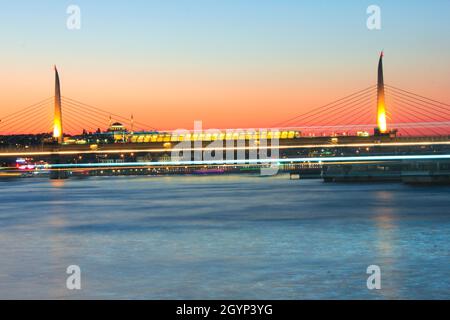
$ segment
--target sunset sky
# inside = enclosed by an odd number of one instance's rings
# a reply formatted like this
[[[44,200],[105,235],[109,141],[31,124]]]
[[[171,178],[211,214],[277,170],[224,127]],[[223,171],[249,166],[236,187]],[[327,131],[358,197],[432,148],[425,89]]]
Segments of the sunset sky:
[[[450,0],[420,1],[331,1],[269,0],[168,0],[123,1],[78,0],[68,1],[41,0],[2,1],[0,13],[1,64],[0,89],[0,116],[4,115],[53,95],[54,88],[52,66],[56,64],[60,72],[63,95],[126,116],[133,113],[135,119],[161,129],[192,128],[194,120],[202,120],[206,128],[238,127],[266,127],[376,83],[376,70],[379,52],[385,50],[385,79],[386,83],[450,103]],[[366,8],[372,4],[380,5],[382,12],[382,30],[368,31]],[[67,6],[76,3],[81,9],[81,30],[66,29]]]

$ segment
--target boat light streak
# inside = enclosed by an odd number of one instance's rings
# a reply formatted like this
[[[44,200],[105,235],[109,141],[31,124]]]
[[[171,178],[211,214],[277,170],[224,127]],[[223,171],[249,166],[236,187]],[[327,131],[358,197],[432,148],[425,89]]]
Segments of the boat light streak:
[[[90,168],[128,167],[166,166],[180,166],[201,165],[252,164],[256,164],[260,165],[265,164],[274,164],[293,163],[312,162],[327,163],[353,161],[378,161],[413,160],[427,160],[450,159],[450,155],[399,155],[397,156],[371,156],[349,157],[319,157],[285,158],[250,159],[232,160],[214,160],[192,161],[174,161],[152,162],[138,162],[116,163],[94,163],[72,164],[59,164],[37,165],[36,169]]]
[[[315,144],[274,146],[270,145],[266,146],[219,147],[188,148],[177,148],[177,147],[170,149],[161,148],[123,149],[74,150],[60,151],[38,151],[34,152],[30,151],[18,152],[6,152],[0,153],[0,157],[31,156],[60,155],[96,154],[117,154],[138,153],[142,152],[147,153],[177,152],[188,151],[203,151],[214,150],[218,151],[235,150],[267,150],[277,149],[281,150],[286,149],[302,149],[325,148],[354,148],[377,147],[416,146],[450,145],[450,141],[437,141],[433,142],[392,142],[368,143],[330,144]]]

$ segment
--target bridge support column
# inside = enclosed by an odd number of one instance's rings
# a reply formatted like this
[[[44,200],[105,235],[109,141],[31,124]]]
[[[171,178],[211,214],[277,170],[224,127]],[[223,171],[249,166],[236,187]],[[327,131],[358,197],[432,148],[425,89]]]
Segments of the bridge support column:
[[[70,175],[68,171],[64,170],[52,170],[50,173],[50,179],[55,180],[57,180],[68,179]],[[56,153],[51,156],[51,163],[54,164],[60,164],[62,163],[61,159],[62,161],[61,155],[60,155]],[[59,151],[57,150],[53,149],[55,150],[53,151]]]
[[[62,144],[63,140],[62,114],[61,95],[59,75],[56,67],[56,65],[54,69],[55,71],[55,86],[54,109],[54,120],[53,137],[58,144]]]
[[[381,134],[385,134],[388,132],[387,125],[386,109],[385,98],[384,77],[383,70],[383,51],[380,56],[378,68],[378,76],[377,99],[377,124],[376,133]]]

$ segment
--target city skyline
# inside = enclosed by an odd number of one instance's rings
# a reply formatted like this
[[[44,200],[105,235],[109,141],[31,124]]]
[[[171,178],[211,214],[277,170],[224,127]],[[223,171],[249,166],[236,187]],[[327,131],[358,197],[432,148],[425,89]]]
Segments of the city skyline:
[[[386,54],[385,69],[387,82],[447,102],[446,85],[450,80],[450,67],[445,57],[450,53],[449,45],[436,40],[449,34],[450,23],[438,17],[446,10],[435,11],[436,6],[450,6],[442,0],[431,5],[379,2],[382,16],[382,30],[369,31],[366,26],[368,3],[315,5],[284,1],[282,6],[266,0],[257,6],[237,1],[209,3],[202,1],[173,5],[155,2],[127,5],[123,2],[91,4],[83,0],[76,3],[81,9],[81,29],[73,31],[66,29],[66,8],[70,3],[52,4],[44,1],[39,4],[5,4],[2,16],[6,28],[0,32],[6,46],[1,54],[6,62],[1,83],[5,93],[0,97],[4,115],[52,94],[52,65],[57,64],[61,74],[63,94],[126,116],[132,113],[136,119],[162,129],[192,128],[193,120],[202,120],[205,127],[213,128],[240,127],[269,127],[277,122],[309,110],[354,91],[376,83],[375,69],[379,52],[384,49]]]

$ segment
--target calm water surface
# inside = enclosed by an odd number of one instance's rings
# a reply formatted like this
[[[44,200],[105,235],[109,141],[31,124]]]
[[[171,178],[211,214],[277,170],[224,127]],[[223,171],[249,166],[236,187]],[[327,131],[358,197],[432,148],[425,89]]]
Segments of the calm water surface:
[[[245,176],[186,177],[92,178],[85,180],[52,181],[35,179],[0,183],[0,298],[26,298],[199,299],[351,299],[450,298],[450,187],[412,187],[399,184],[325,184],[320,181],[290,181],[286,175],[269,178]],[[82,272],[82,291],[66,290],[66,268],[70,265],[80,265]],[[366,286],[368,265],[380,265],[382,272],[382,290],[370,292]]]

